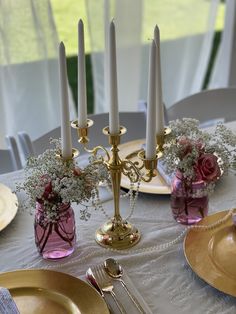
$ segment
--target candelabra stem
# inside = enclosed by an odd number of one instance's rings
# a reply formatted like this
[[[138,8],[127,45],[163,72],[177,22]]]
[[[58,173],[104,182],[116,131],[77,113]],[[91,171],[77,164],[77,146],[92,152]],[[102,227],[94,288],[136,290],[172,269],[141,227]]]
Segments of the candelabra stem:
[[[136,244],[140,239],[141,234],[136,227],[132,225],[128,222],[122,219],[120,212],[120,187],[121,179],[123,168],[123,161],[120,159],[118,146],[120,142],[120,135],[122,135],[125,130],[121,128],[121,133],[118,135],[110,135],[106,129],[104,132],[105,134],[109,135],[109,139],[111,146],[111,154],[110,158],[106,163],[110,173],[112,184],[114,207],[114,216],[101,227],[96,231],[95,238],[97,242],[101,245],[105,247],[109,247],[117,249],[126,249]]]
[[[121,221],[120,210],[120,188],[122,169],[122,162],[120,159],[118,154],[119,150],[117,146],[113,146],[111,150],[112,154],[112,156],[109,164],[108,167],[109,168],[112,182],[112,186],[114,199],[114,217],[117,221]]]

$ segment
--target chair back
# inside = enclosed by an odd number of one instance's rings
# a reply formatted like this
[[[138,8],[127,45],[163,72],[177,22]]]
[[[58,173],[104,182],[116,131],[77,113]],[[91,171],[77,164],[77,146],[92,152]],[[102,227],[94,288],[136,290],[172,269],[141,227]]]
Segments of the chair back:
[[[12,136],[6,136],[5,138],[7,145],[7,149],[0,149],[0,174],[18,170],[22,168],[19,152],[15,138]]]
[[[217,121],[226,122],[236,120],[236,88],[222,88],[220,89],[208,90],[197,93],[183,99],[175,104],[167,110],[168,121],[174,120],[178,118],[180,119],[185,117],[190,118],[194,118],[198,120],[202,123],[209,122],[209,125],[213,124]]]
[[[122,143],[141,138],[145,138],[146,126],[146,117],[145,112],[120,112],[120,124],[127,128],[127,132],[121,139]],[[27,133],[23,132],[18,133],[21,149],[25,159],[26,159],[30,156],[36,156],[44,152],[48,148],[50,147],[49,138],[59,138],[61,135],[60,131],[60,127],[58,127],[45,134],[39,138],[34,141],[32,141]],[[103,134],[102,129],[109,125],[109,113],[103,113],[90,115],[88,117],[94,121],[94,125],[89,129],[88,134],[89,140],[88,147],[92,148],[93,147],[98,145],[109,146],[108,138]],[[82,145],[78,143],[78,137],[76,129],[72,129],[72,146],[79,149],[81,155],[86,153],[84,150]]]

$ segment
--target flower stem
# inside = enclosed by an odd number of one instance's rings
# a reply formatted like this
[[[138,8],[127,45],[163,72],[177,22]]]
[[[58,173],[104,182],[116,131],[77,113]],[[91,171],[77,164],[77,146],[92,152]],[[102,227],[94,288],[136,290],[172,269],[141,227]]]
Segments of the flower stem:
[[[51,223],[49,223],[48,233],[47,234],[43,244],[40,250],[40,253],[42,253],[46,245],[50,235],[52,232],[53,224]],[[48,225],[47,226],[48,228]]]

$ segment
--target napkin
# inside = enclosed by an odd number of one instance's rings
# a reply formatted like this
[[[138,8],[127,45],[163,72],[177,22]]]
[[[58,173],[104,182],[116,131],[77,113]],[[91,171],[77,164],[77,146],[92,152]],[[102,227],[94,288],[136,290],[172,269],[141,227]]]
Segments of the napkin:
[[[225,123],[225,118],[216,118],[218,119],[214,119],[208,120],[204,122],[199,124],[199,127],[205,129],[203,128],[208,128],[214,126],[215,126],[220,123]]]
[[[168,175],[170,174],[167,174],[164,164],[162,160],[158,160],[158,165],[157,167],[158,171],[162,177],[170,187],[172,179],[174,175],[175,174]]]
[[[131,314],[135,314],[140,313],[138,309],[137,309],[132,301],[127,294],[127,293],[119,281],[115,280],[112,281],[112,282],[114,286],[114,291],[119,301],[121,302],[125,309],[127,313]],[[123,280],[127,286],[129,290],[136,298],[137,299],[144,310],[146,314],[152,314],[152,312],[147,304],[138,290],[138,285],[134,285],[129,276],[128,276],[126,271],[125,271],[123,276],[122,277]],[[109,295],[105,295],[105,299],[106,298],[115,314],[116,314],[120,313],[115,304],[111,296]]]
[[[0,313],[3,314],[20,314],[14,301],[10,293],[7,288],[0,287]]]

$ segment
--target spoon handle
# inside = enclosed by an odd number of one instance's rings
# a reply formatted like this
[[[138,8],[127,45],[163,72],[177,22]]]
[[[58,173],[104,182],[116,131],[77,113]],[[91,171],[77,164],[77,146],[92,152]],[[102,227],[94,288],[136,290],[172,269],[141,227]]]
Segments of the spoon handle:
[[[121,279],[119,279],[119,280],[123,287],[126,291],[128,295],[132,301],[133,303],[139,311],[140,313],[145,314],[146,314],[146,313],[135,296],[131,293],[124,281]]]
[[[110,290],[109,292],[113,298],[120,312],[120,313],[125,314],[127,314],[124,308],[120,302],[118,300],[113,290]]]

